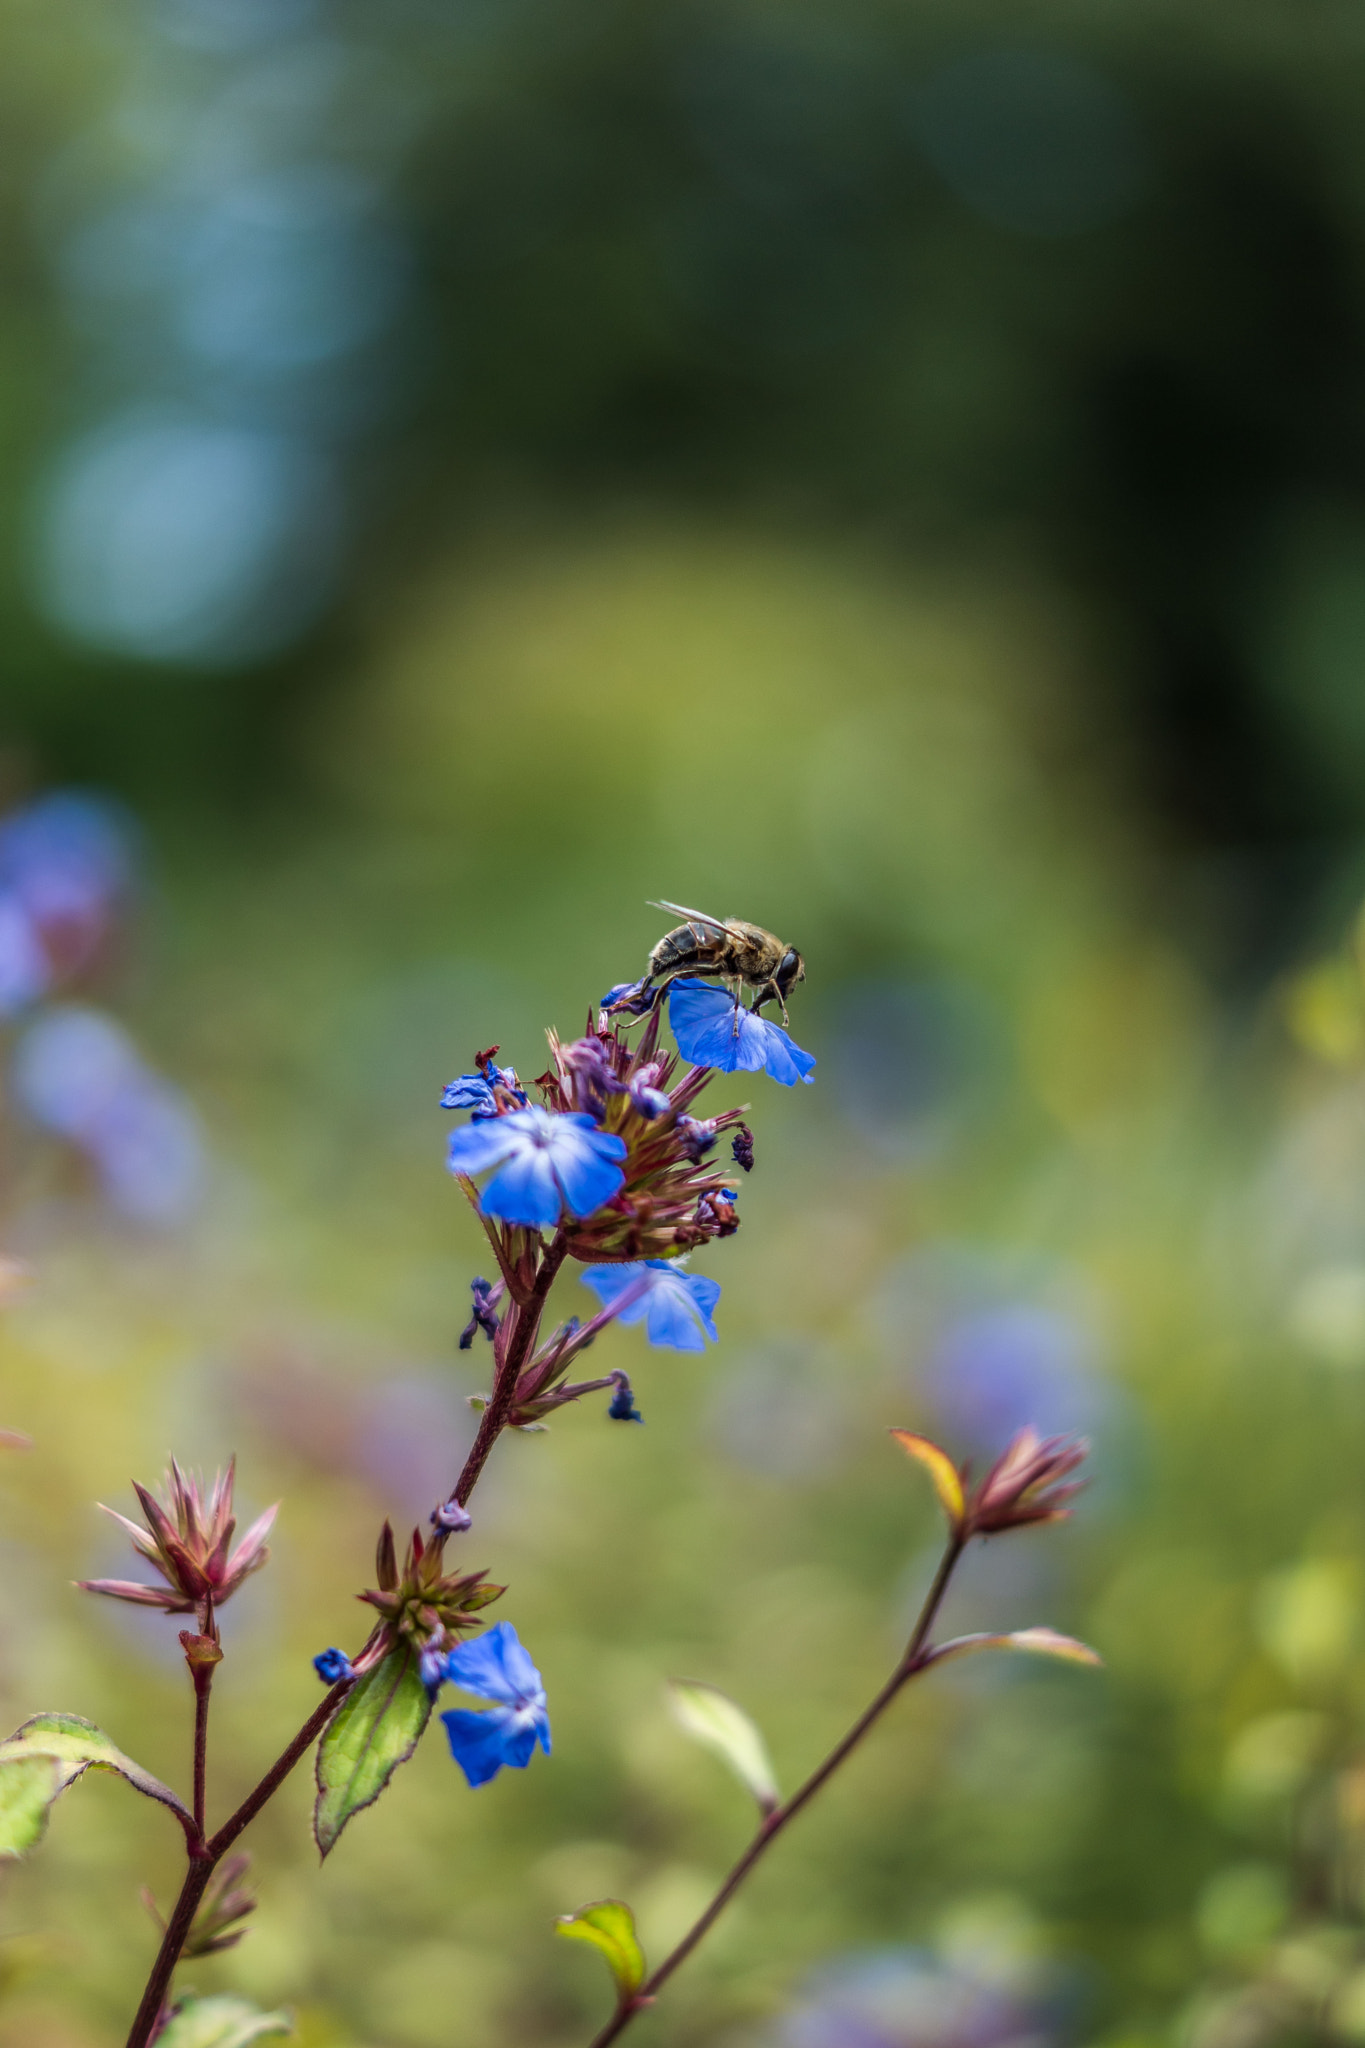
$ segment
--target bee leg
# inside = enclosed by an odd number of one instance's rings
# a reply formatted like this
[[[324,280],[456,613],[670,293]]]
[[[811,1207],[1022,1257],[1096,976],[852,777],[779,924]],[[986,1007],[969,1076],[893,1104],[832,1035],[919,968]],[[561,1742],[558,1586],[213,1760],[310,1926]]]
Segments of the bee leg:
[[[735,1008],[732,1036],[737,1039],[739,1035],[742,1006],[742,984],[735,983],[732,990]]]

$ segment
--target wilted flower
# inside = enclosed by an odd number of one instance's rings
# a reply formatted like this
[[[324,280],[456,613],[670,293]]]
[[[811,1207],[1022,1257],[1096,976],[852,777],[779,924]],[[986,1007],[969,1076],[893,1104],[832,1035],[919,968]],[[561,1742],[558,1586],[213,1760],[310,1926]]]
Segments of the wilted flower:
[[[499,1328],[499,1319],[495,1312],[496,1304],[504,1292],[503,1282],[493,1283],[477,1276],[471,1283],[472,1311],[469,1321],[461,1333],[458,1343],[459,1350],[470,1350],[476,1332],[481,1329],[490,1340],[496,1340]]]
[[[510,1624],[501,1621],[475,1642],[464,1644],[446,1654],[443,1677],[466,1691],[498,1703],[486,1711],[451,1710],[441,1715],[454,1756],[472,1788],[490,1781],[504,1765],[523,1769],[529,1762],[538,1742],[547,1755],[552,1750],[546,1697],[541,1678]]]
[[[736,1164],[746,1173],[752,1172],[754,1164],[754,1137],[748,1126],[742,1124],[732,1138],[732,1156]]]
[[[657,1347],[691,1351],[703,1351],[706,1339],[719,1341],[712,1314],[721,1292],[720,1284],[707,1277],[686,1272],[680,1261],[650,1260],[640,1263],[589,1267],[580,1277],[609,1306],[629,1289],[637,1290],[635,1298],[619,1311],[618,1321],[626,1325],[645,1321],[648,1341]]]
[[[636,1406],[630,1380],[624,1372],[616,1371],[611,1376],[615,1389],[607,1411],[609,1419],[643,1423],[643,1417]]]
[[[384,1522],[377,1547],[376,1568],[379,1585],[356,1596],[378,1610],[383,1621],[357,1663],[365,1669],[402,1640],[421,1651],[434,1639],[474,1628],[476,1612],[498,1598],[506,1588],[488,1583],[480,1572],[447,1575],[443,1570],[441,1542],[425,1543],[419,1531],[414,1530],[400,1575],[391,1524]]]
[[[235,1549],[229,1549],[236,1525],[232,1512],[235,1460],[214,1481],[206,1496],[201,1480],[183,1473],[173,1459],[164,1487],[165,1505],[149,1489],[133,1482],[148,1525],[145,1530],[113,1509],[103,1509],[127,1532],[135,1548],[167,1582],[163,1587],[116,1580],[78,1582],[83,1589],[175,1614],[197,1613],[202,1625],[270,1555],[265,1540],[275,1518],[279,1504],[270,1507],[252,1525]]]
[[[528,1106],[528,1099],[513,1068],[499,1068],[494,1062],[497,1045],[475,1055],[476,1071],[456,1077],[443,1091],[440,1101],[443,1108],[471,1110],[474,1121],[496,1116],[504,1112]]]
[[[700,980],[690,978],[673,981],[668,988],[669,1021],[682,1056],[696,1065],[726,1071],[764,1071],[783,1085],[792,1086],[799,1080],[811,1082],[815,1058],[796,1046],[783,1029],[745,1007],[724,989]]]
[[[624,1184],[619,1163],[627,1154],[623,1140],[598,1128],[589,1114],[553,1114],[542,1108],[532,1107],[477,1121],[451,1134],[448,1157],[450,1171],[470,1178],[492,1167],[500,1168],[484,1191],[479,1206],[485,1215],[522,1228],[553,1229],[564,1215],[583,1218],[606,1203]]]

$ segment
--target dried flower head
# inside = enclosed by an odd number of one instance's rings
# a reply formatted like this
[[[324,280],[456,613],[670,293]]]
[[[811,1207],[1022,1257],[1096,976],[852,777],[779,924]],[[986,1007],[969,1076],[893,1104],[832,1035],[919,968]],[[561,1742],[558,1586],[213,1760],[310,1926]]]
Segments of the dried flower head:
[[[1082,1488],[1083,1482],[1062,1483],[1087,1457],[1090,1445],[1085,1440],[1059,1436],[1043,1440],[1031,1425],[1020,1431],[967,1499],[966,1520],[968,1534],[990,1534],[1006,1529],[1064,1519],[1071,1511],[1069,1503]]]
[[[425,1543],[419,1530],[414,1530],[400,1575],[392,1525],[386,1520],[380,1533],[376,1556],[377,1587],[356,1596],[378,1610],[382,1622],[355,1665],[355,1670],[366,1668],[400,1641],[406,1641],[419,1651],[477,1627],[476,1612],[500,1597],[505,1588],[489,1583],[480,1572],[447,1575],[442,1569],[443,1555],[440,1541]]]
[[[1019,1431],[977,1487],[969,1489],[970,1465],[956,1466],[945,1451],[926,1437],[899,1429],[890,1432],[906,1452],[927,1470],[953,1533],[962,1541],[1011,1528],[1063,1519],[1071,1512],[1070,1503],[1084,1482],[1063,1483],[1090,1452],[1085,1439],[1058,1437],[1043,1440],[1031,1425]]]
[[[102,1509],[126,1531],[139,1555],[152,1565],[166,1583],[160,1586],[118,1580],[78,1581],[82,1589],[175,1614],[195,1614],[206,1629],[213,1613],[270,1555],[265,1541],[278,1511],[278,1503],[267,1509],[232,1549],[236,1523],[232,1510],[235,1458],[207,1490],[199,1476],[185,1474],[173,1458],[163,1487],[164,1501],[146,1487],[133,1483],[147,1523],[145,1529],[113,1509]]]

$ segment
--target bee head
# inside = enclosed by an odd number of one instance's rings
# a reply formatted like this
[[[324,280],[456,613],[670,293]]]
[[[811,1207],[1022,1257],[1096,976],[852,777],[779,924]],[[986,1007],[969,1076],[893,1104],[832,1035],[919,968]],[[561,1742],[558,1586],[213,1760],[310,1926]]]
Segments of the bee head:
[[[789,947],[786,951],[774,977],[779,992],[784,1001],[794,985],[805,979],[805,967],[803,958],[797,950]]]

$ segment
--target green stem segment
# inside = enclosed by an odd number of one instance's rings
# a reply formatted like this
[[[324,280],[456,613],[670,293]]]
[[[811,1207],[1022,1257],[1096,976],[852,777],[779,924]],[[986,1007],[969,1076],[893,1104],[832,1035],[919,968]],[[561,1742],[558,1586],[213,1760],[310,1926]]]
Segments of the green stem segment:
[[[621,2004],[614,2016],[595,2038],[590,2048],[607,2048],[657,1996],[662,1987],[699,1944],[773,1842],[853,1752],[905,1685],[925,1667],[924,1656],[928,1636],[966,1542],[959,1532],[952,1533],[903,1656],[875,1698],[791,1798],[764,1817],[755,1836],[694,1925],[634,1995]]]
[[[126,2048],[148,2048],[161,2021],[173,1975],[213,1869],[312,1746],[355,1682],[345,1679],[332,1688],[241,1805],[215,1835],[205,1840],[204,1785],[209,1687],[196,1688],[195,1785],[196,1838],[188,1842],[189,1866],[126,2043]],[[529,1297],[514,1307],[516,1321],[488,1404],[451,1497],[463,1506],[474,1487],[511,1410],[518,1379],[535,1346],[546,1299],[567,1253],[559,1235],[544,1250]]]

